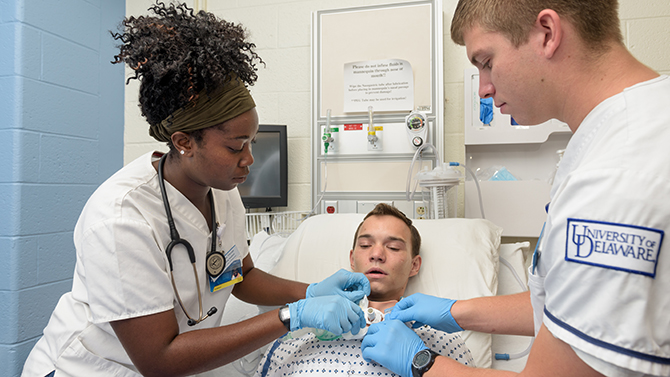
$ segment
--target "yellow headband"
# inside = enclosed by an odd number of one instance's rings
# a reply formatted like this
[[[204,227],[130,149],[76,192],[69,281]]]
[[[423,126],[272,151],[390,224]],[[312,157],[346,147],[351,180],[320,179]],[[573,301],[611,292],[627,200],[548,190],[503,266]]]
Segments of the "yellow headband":
[[[151,125],[149,132],[152,137],[161,142],[169,142],[173,133],[181,131],[186,133],[214,126],[236,117],[255,107],[255,102],[239,77],[235,76],[221,88],[208,95],[203,90],[199,95],[194,105],[180,108],[158,124]]]

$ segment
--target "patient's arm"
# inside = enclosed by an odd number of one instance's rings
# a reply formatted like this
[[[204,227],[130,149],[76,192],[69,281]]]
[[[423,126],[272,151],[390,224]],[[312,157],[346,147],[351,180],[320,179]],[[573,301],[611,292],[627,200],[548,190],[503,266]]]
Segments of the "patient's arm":
[[[529,291],[516,294],[475,298],[467,300],[459,300],[451,307],[451,313],[455,320],[463,329],[494,334],[523,335],[534,336],[533,314]]]

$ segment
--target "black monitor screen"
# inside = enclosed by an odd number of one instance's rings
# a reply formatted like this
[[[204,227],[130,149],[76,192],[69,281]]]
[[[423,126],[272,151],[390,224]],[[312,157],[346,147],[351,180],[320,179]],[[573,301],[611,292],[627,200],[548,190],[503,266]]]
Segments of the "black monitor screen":
[[[287,206],[287,146],[286,125],[260,125],[259,130],[252,148],[254,163],[250,168],[250,173],[244,183],[238,186],[245,208],[265,208],[281,206]]]

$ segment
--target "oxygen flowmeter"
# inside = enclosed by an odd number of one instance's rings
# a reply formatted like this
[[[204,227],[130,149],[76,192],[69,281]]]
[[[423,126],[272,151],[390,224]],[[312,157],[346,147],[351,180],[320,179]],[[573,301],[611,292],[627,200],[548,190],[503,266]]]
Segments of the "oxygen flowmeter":
[[[330,126],[331,122],[331,109],[327,109],[327,119],[322,138],[324,149],[324,155],[329,152],[334,152],[336,148],[335,138],[332,130]]]
[[[382,151],[382,138],[380,133],[377,133],[377,129],[373,123],[373,107],[369,105],[368,110],[368,115],[369,119],[367,140],[368,142],[368,151]]]
[[[410,142],[415,148],[419,148],[421,146],[426,142],[427,134],[427,121],[426,116],[424,113],[416,111],[412,111],[405,119],[406,128],[408,133]]]

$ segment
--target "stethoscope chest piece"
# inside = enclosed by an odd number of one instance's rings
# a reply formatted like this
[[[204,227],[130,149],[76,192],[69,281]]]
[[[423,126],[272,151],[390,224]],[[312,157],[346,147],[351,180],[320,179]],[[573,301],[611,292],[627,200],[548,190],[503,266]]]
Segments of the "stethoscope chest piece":
[[[207,272],[210,277],[215,278],[219,276],[222,272],[225,266],[226,262],[223,253],[216,251],[212,251],[207,255],[206,262],[206,266]]]

